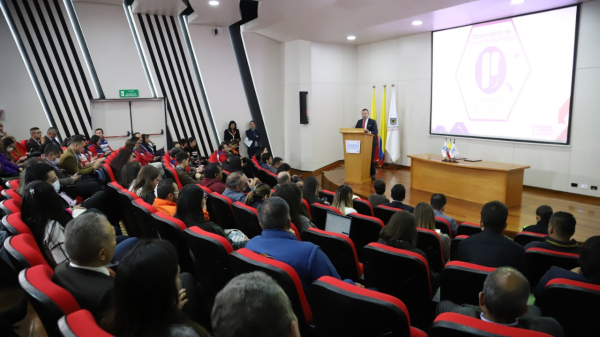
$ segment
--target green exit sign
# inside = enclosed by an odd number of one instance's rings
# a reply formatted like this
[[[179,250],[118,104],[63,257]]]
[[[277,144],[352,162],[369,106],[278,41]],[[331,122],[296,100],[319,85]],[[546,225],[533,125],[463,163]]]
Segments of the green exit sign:
[[[120,98],[139,97],[139,90],[135,89],[129,89],[127,90],[119,90],[119,96]]]

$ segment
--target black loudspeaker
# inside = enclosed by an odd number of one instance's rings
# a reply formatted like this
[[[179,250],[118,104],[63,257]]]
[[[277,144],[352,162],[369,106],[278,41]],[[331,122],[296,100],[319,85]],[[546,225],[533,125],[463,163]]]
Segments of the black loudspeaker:
[[[307,102],[307,98],[308,92],[304,91],[300,91],[299,93],[300,103],[300,123],[303,124],[308,124],[309,120],[308,119]]]

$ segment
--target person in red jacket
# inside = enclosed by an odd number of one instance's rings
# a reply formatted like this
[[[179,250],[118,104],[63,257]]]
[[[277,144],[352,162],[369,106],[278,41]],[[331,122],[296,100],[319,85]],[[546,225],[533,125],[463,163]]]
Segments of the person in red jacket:
[[[145,150],[141,145],[141,138],[136,138],[136,151],[135,149],[136,157],[136,161],[140,162],[141,165],[144,166],[157,160],[161,158],[159,156],[155,156]]]
[[[219,165],[223,165],[227,159],[227,155],[229,152],[229,148],[227,144],[228,143],[221,143],[218,148],[218,150],[213,153],[209,158],[208,161],[211,163],[218,163]]]

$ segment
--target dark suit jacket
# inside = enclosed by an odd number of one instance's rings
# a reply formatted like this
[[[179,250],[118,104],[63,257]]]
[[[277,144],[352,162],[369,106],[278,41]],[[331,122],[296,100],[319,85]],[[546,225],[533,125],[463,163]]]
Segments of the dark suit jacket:
[[[26,143],[27,150],[31,153],[34,152],[41,152],[41,146],[42,148],[41,140],[40,143],[36,142],[33,138],[30,138]]]
[[[58,284],[70,292],[75,298],[81,307],[90,311],[96,319],[101,318],[103,313],[110,305],[112,300],[114,284],[114,278],[101,273],[89,270],[71,267],[67,260],[56,267],[53,280]]]
[[[250,129],[246,130],[246,137],[253,142],[251,146],[252,147],[259,146],[260,136],[260,135],[259,131],[255,128],[254,130]]]
[[[534,287],[533,293],[536,298],[536,301],[540,299],[545,291],[545,287],[548,282],[553,279],[558,278],[565,279],[587,283],[596,284],[600,284],[600,275],[595,278],[587,277],[582,274],[576,273],[556,266],[552,266],[541,279],[537,286]]]
[[[457,250],[457,260],[476,264],[489,267],[497,267],[508,266],[513,267],[526,274],[526,257],[524,248],[517,243],[490,229],[487,229],[478,234],[472,235],[459,244]]]
[[[573,240],[566,242],[555,240],[549,237],[546,237],[545,241],[535,241],[531,242],[524,247],[525,250],[534,247],[546,249],[558,252],[570,253],[577,254],[581,254],[581,248],[578,244],[576,240]]]
[[[542,234],[547,234],[548,230],[548,223],[544,223],[541,221],[540,221],[536,223],[537,224],[526,226],[524,229],[523,227],[523,231],[530,232],[532,232]]]
[[[393,201],[390,203],[385,203],[381,205],[386,206],[402,209],[404,211],[408,211],[412,213],[414,211],[414,207],[402,203],[402,202],[397,201]]]
[[[59,140],[53,140],[47,136],[44,136],[45,140],[45,143],[41,145],[40,150],[41,153],[43,153],[46,147],[46,146],[50,145],[50,144],[59,146],[60,148],[61,144],[57,141]]]
[[[368,118],[367,123],[367,127],[366,129],[370,131],[372,134],[377,135],[378,133],[378,129],[377,122],[374,120],[370,118]],[[356,128],[363,128],[363,119],[359,119],[356,124]]]

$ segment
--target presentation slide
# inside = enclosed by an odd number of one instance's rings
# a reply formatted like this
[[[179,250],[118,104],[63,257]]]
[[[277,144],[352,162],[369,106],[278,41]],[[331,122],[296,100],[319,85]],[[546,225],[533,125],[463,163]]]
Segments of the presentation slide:
[[[433,40],[431,123],[430,134],[465,137],[497,139],[558,144],[568,144],[575,43],[576,39],[577,6],[434,32]]]

